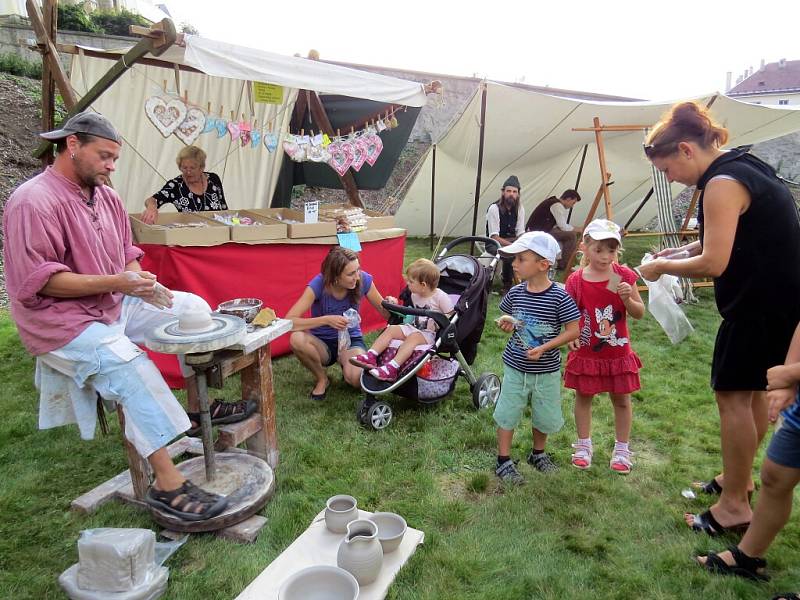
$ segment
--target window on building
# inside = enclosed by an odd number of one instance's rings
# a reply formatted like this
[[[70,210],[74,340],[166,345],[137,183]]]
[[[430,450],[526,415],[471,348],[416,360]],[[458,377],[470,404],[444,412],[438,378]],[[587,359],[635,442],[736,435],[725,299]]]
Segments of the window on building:
[[[788,105],[789,103],[788,99],[781,99],[777,101],[779,105]]]

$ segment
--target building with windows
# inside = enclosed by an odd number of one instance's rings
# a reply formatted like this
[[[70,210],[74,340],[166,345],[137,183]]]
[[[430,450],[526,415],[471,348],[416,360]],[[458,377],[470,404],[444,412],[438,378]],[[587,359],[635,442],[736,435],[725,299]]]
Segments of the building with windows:
[[[800,60],[790,60],[782,59],[777,62],[766,64],[762,61],[760,68],[756,71],[750,68],[736,80],[735,86],[731,87],[729,76],[726,95],[733,98],[756,104],[775,105],[787,105],[800,106]]]

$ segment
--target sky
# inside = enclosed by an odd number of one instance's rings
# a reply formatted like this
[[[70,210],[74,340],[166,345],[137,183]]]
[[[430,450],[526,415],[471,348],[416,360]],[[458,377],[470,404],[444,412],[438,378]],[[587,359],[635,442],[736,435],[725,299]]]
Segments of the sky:
[[[670,100],[725,90],[726,72],[732,72],[733,81],[748,68],[758,69],[762,61],[800,60],[800,0],[762,0],[756,3],[712,0],[620,1],[554,0],[496,1],[406,0],[399,2],[312,0],[285,2],[258,0],[153,0],[166,5],[177,23],[188,22],[198,29],[201,36],[287,55],[306,55],[311,48],[318,50],[322,59],[463,76],[469,76],[653,100]]]

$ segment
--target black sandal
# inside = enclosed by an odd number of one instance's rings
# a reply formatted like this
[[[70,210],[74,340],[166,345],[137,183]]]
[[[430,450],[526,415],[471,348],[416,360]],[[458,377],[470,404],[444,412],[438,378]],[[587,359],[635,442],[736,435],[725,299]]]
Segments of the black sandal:
[[[217,495],[206,491],[198,487],[187,479],[179,488],[171,491],[159,490],[151,486],[145,498],[148,505],[161,511],[166,512],[187,521],[198,521],[210,519],[218,515],[224,510],[228,503],[227,497]],[[203,509],[198,511],[198,507]]]
[[[748,556],[735,545],[732,545],[727,548],[730,551],[735,562],[734,565],[728,565],[716,552],[709,552],[704,563],[699,563],[709,572],[726,575],[733,575],[756,581],[766,582],[770,578],[764,571],[767,565],[765,558]]]
[[[710,495],[721,495],[723,489],[715,477],[707,482],[697,482],[693,485],[702,493]],[[747,492],[749,502],[752,502],[753,489]]]
[[[209,408],[212,425],[226,424],[238,422],[246,419],[256,411],[258,405],[254,400],[233,402],[225,402],[221,400],[214,400]],[[194,412],[187,412],[187,415],[191,421],[197,425],[187,430],[186,435],[191,437],[195,437],[201,432],[200,417],[200,413]]]
[[[693,531],[705,533],[712,537],[728,533],[744,534],[751,522],[749,522],[728,526],[722,526],[715,518],[709,509],[702,513],[693,515],[693,522],[690,526]]]

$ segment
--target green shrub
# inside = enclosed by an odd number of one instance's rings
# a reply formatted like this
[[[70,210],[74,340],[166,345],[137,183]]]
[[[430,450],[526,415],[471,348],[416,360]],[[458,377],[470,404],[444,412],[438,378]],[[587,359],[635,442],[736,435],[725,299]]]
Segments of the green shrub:
[[[30,61],[12,53],[0,53],[0,72],[5,72],[14,75],[27,77],[37,79],[41,79],[42,73],[42,66],[41,59]]]
[[[81,5],[66,5],[58,4],[57,8],[58,12],[57,16],[59,29],[96,33],[101,33],[104,31],[94,23],[92,19],[85,11]]]
[[[98,29],[109,35],[130,36],[129,25],[149,26],[150,22],[143,18],[141,15],[123,9],[117,12],[115,11],[100,11],[94,12],[91,16],[92,21]]]

